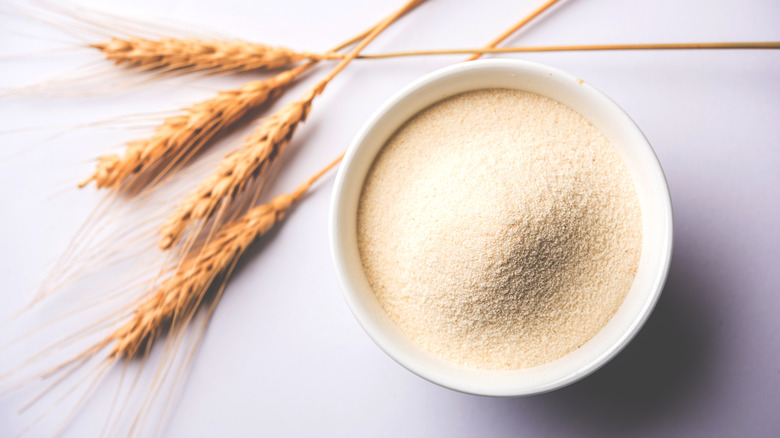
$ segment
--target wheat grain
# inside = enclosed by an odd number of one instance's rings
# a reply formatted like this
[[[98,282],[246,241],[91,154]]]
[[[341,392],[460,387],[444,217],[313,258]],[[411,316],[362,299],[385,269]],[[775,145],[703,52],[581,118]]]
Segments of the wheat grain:
[[[213,98],[196,104],[184,110],[184,114],[167,118],[155,131],[151,137],[129,142],[123,156],[113,154],[99,157],[94,174],[79,184],[80,188],[94,180],[98,188],[117,188],[131,176],[144,176],[144,172],[161,162],[166,162],[168,169],[204,145],[217,131],[233,124],[250,110],[279,96],[288,85],[308,68],[308,63],[290,70],[283,72],[270,79],[249,82],[236,90],[221,92]]]
[[[228,200],[241,191],[250,178],[266,170],[272,161],[289,143],[297,127],[304,121],[310,110],[314,94],[310,92],[306,98],[287,104],[273,115],[262,122],[246,140],[241,148],[229,154],[219,165],[217,170],[205,178],[194,192],[189,194],[177,210],[167,218],[163,226],[160,247],[164,249],[170,248],[181,236],[192,221],[208,217],[221,200]]]
[[[114,38],[107,42],[89,45],[100,51],[106,58],[118,65],[134,67],[136,71],[150,71],[161,72],[180,71],[185,72],[206,71],[211,73],[238,72],[252,70],[269,70],[282,68],[305,60],[316,61],[343,57],[335,53],[318,54],[307,52],[298,52],[284,47],[272,46],[240,40],[225,41],[221,40],[206,40],[195,38],[163,38],[155,40],[135,37],[127,38]]]
[[[284,219],[289,210],[308,190],[312,184],[340,161],[340,157],[291,192],[277,196],[268,203],[253,208],[234,221],[224,225],[212,240],[199,250],[191,250],[174,275],[165,281],[157,291],[137,307],[131,319],[103,341],[102,346],[114,342],[109,357],[132,357],[143,351],[143,347],[162,331],[163,327],[170,324],[175,329],[177,316],[185,317],[195,311],[208,289],[219,275],[226,272],[235,261],[255,240],[265,235]]]

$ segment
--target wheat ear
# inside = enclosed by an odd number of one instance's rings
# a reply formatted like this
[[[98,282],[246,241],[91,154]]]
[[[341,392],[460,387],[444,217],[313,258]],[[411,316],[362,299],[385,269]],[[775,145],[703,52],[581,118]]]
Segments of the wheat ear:
[[[276,157],[286,148],[299,125],[304,122],[310,111],[314,98],[323,92],[328,83],[339,73],[383,30],[408,10],[425,0],[413,0],[373,29],[332,71],[299,100],[289,103],[261,123],[243,143],[240,148],[229,154],[219,165],[216,171],[206,177],[200,184],[177,208],[166,220],[162,226],[159,246],[163,249],[172,248],[193,222],[210,217],[217,207],[228,208],[235,196],[241,192],[251,179],[268,169]]]
[[[283,220],[290,208],[306,193],[313,183],[337,164],[342,159],[339,157],[301,185],[294,192],[277,196],[268,203],[252,208],[236,220],[224,225],[216,235],[202,249],[192,250],[178,268],[173,276],[163,282],[160,288],[137,307],[131,319],[104,340],[100,346],[113,343],[110,354],[111,358],[132,357],[143,351],[143,347],[161,332],[162,328],[169,324],[176,330],[176,318],[191,314],[199,305],[208,289],[219,275],[225,273],[242,254],[252,242],[266,234]]]
[[[283,72],[267,80],[252,81],[235,90],[220,92],[215,97],[196,104],[184,110],[184,114],[166,118],[150,137],[129,142],[123,155],[110,154],[102,156],[98,159],[95,172],[87,179],[80,183],[78,187],[83,187],[93,180],[98,188],[118,189],[123,183],[133,186],[143,184],[130,177],[144,177],[144,172],[163,162],[170,168],[198,150],[219,130],[232,125],[252,109],[279,96],[290,83],[307,69],[308,65],[302,65],[291,70]]]
[[[226,41],[220,40],[206,40],[195,38],[163,38],[155,40],[135,37],[127,38],[114,38],[107,42],[91,44],[90,46],[100,51],[107,59],[112,61],[117,65],[132,67],[137,71],[152,71],[160,73],[174,71],[188,72],[203,71],[215,73],[279,69],[305,60],[318,61],[325,59],[341,58],[341,55],[331,52],[320,54],[305,52],[298,52],[284,47],[272,46],[239,40]]]
[[[306,60],[316,62],[328,59],[342,59],[347,56],[337,52],[365,38],[379,23],[324,53],[300,52],[284,47],[274,46],[242,40],[226,40],[195,38],[165,38],[154,39],[139,37],[112,37],[109,41],[90,44],[89,47],[99,50],[106,58],[118,65],[132,67],[137,71],[154,71],[158,73],[176,72],[183,73],[202,71],[213,73],[236,72],[255,70],[269,70],[281,68]],[[408,12],[423,1],[419,1],[403,13]]]

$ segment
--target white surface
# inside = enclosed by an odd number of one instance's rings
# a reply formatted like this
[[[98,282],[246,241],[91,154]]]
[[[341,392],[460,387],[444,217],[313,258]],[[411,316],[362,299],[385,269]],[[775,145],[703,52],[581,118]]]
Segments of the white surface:
[[[331,201],[330,234],[333,258],[346,301],[365,331],[381,348],[402,365],[421,377],[448,388],[476,395],[509,396],[537,394],[560,388],[587,376],[612,358],[632,339],[648,317],[660,294],[669,269],[672,246],[672,205],[665,178],[656,157],[643,133],[623,110],[602,93],[580,79],[548,66],[519,60],[481,60],[454,65],[426,75],[404,88],[384,103],[361,129],[350,146],[337,175]],[[359,200],[364,182],[377,155],[392,135],[408,120],[424,109],[444,99],[462,93],[487,88],[509,88],[532,92],[554,99],[577,111],[603,133],[618,150],[633,178],[642,211],[642,252],[634,282],[623,303],[607,325],[585,345],[557,360],[528,369],[509,371],[466,369],[435,357],[411,341],[385,313],[375,296],[362,268],[358,245],[357,221]]]
[[[167,430],[167,436],[471,436],[489,433],[494,436],[773,436],[780,426],[776,408],[780,403],[778,296],[780,245],[777,166],[780,162],[780,54],[775,51],[537,53],[512,57],[542,62],[579,76],[617,101],[645,132],[666,171],[675,207],[675,248],[669,281],[655,312],[637,338],[613,362],[582,382],[546,395],[517,399],[489,399],[456,393],[428,383],[399,366],[377,348],[358,326],[340,295],[329,257],[326,220],[332,178],[319,185],[261,250],[253,251],[233,278],[203,340],[180,401]],[[25,136],[3,136],[0,191],[4,202],[0,272],[5,281],[0,317],[6,319],[26,302],[46,271],[99,199],[91,190],[70,189],[92,168],[91,158],[140,133],[93,130],[66,136],[31,150]],[[513,38],[511,44],[780,40],[780,4],[774,0],[740,2],[569,0]],[[95,1],[91,3],[119,13],[166,17],[230,32],[242,38],[320,51],[355,33],[400,5],[400,1],[250,2],[236,0],[179,2]],[[356,62],[329,86],[294,142],[271,192],[287,191],[340,153],[368,115],[396,90],[421,75],[464,58],[455,56]],[[369,47],[370,51],[483,45],[542,2],[493,0],[484,2],[432,0],[395,25]],[[124,114],[181,107],[256,76],[214,78],[186,86],[158,86],[82,99],[0,99],[0,128],[87,122]],[[2,85],[17,85],[43,79],[96,57],[86,54],[75,60],[64,56],[2,61]],[[113,393],[104,391],[72,425],[67,436],[91,436],[98,432]],[[0,435],[15,435],[29,423],[13,412],[31,393],[0,397]],[[2,37],[1,53],[29,52],[41,46],[40,41]],[[0,32],[39,33],[25,21],[1,15]],[[285,95],[284,102],[296,98],[314,81],[312,76]],[[22,358],[1,356],[3,370]],[[3,325],[3,340],[19,333]],[[21,348],[28,355],[43,345]],[[10,159],[7,152],[29,150]],[[46,435],[34,428],[28,436]]]

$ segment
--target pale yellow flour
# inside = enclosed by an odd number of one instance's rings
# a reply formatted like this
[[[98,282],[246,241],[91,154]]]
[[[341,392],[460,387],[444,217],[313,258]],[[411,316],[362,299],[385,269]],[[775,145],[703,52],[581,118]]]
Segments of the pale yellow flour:
[[[583,117],[566,106],[539,95],[507,89],[488,89],[462,94],[433,105],[407,122],[386,144],[371,169],[361,195],[358,220],[360,254],[367,277],[377,297],[392,320],[419,345],[439,357],[471,368],[510,369],[530,367],[557,359],[585,343],[599,331],[617,311],[634,279],[641,248],[641,213],[633,181],[618,153],[605,137]]]

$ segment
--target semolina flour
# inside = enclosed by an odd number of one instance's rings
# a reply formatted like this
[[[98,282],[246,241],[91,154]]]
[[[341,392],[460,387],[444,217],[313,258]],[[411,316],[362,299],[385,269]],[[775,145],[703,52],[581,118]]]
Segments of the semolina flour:
[[[633,180],[615,148],[592,124],[568,107],[540,95],[510,89],[488,89],[461,94],[435,104],[413,117],[392,136],[376,159],[363,187],[358,211],[358,238],[361,258],[369,283],[387,314],[414,342],[439,357],[467,367],[490,369],[515,369],[536,366],[559,358],[589,341],[614,315],[632,284],[640,257],[642,219]]]

